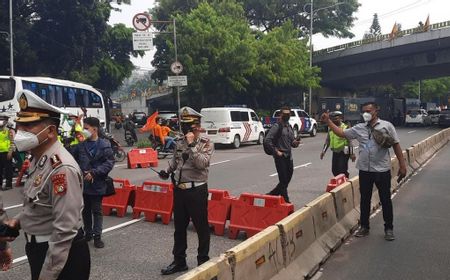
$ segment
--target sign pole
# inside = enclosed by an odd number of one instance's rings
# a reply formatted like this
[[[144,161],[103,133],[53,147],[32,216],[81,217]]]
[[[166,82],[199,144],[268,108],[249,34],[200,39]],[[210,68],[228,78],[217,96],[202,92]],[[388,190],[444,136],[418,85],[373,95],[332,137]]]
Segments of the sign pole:
[[[9,30],[10,49],[10,74],[12,78],[14,75],[14,63],[13,38],[13,15],[12,0],[10,0],[9,3],[9,19],[10,23]]]
[[[181,108],[180,103],[180,91],[179,86],[176,87],[177,95],[178,114],[179,124],[179,130],[181,133],[181,116],[180,112]],[[175,60],[177,63],[178,59],[177,52],[176,26],[176,21],[174,17],[173,22],[173,28],[174,40],[175,56]],[[178,73],[175,73],[176,76],[178,76]]]

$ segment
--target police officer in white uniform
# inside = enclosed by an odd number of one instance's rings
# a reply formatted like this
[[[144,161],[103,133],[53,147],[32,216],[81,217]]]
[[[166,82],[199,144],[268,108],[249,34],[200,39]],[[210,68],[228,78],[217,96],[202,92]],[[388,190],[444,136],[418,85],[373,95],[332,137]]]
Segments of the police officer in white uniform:
[[[16,122],[17,133],[13,139],[19,151],[29,151],[33,157],[24,189],[24,201],[23,210],[13,219],[7,222],[12,227],[22,229],[26,238],[26,253],[31,270],[32,280],[51,280],[58,279],[63,280],[75,279],[80,280],[89,279],[90,269],[90,258],[89,249],[84,237],[81,214],[83,207],[82,189],[83,185],[81,173],[78,165],[71,155],[57,139],[58,128],[61,115],[68,113],[47,103],[32,92],[26,89],[18,93],[18,100],[20,107],[20,111],[17,115]]]
[[[174,186],[174,223],[175,225],[173,254],[174,258],[173,262],[161,271],[162,275],[167,275],[186,270],[188,269],[186,262],[187,236],[186,229],[191,219],[197,232],[199,242],[197,258],[197,264],[200,265],[209,260],[210,232],[208,221],[208,188],[207,184],[210,161],[214,148],[212,143],[206,138],[200,136],[200,119],[202,115],[189,107],[184,107],[180,110],[181,124],[184,136],[181,140],[176,141],[176,150],[167,170],[159,172],[162,179],[167,179],[171,173]]]

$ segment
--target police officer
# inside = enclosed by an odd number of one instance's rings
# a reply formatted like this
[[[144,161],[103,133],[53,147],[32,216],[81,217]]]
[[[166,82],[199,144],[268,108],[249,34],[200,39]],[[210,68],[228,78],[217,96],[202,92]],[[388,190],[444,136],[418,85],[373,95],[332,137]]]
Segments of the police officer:
[[[81,213],[83,208],[82,185],[82,176],[78,165],[70,154],[57,139],[57,133],[61,115],[67,112],[49,104],[30,91],[24,89],[18,93],[18,99],[20,111],[17,115],[16,122],[17,132],[14,139],[18,151],[29,151],[33,157],[29,171],[29,175],[24,188],[24,202],[22,211],[13,219],[8,221],[8,225],[14,228],[23,230],[27,242],[25,249],[31,270],[32,280],[75,279],[89,279],[90,269],[90,260],[89,249],[81,229],[82,225]]]
[[[322,160],[329,146],[333,153],[332,158],[332,172],[334,176],[341,174],[345,174],[346,177],[349,178],[348,167],[348,161],[350,157],[354,163],[356,159],[353,150],[352,142],[345,138],[337,136],[332,130],[329,130],[327,137],[324,144],[323,149],[320,155],[320,159]],[[330,113],[330,117],[335,125],[343,129],[348,128],[348,125],[342,122],[342,115],[343,115],[341,111],[335,111]]]
[[[186,230],[191,218],[197,233],[199,242],[197,260],[198,266],[209,260],[210,232],[208,221],[207,204],[208,206],[208,189],[207,185],[208,175],[208,169],[214,148],[212,143],[206,138],[200,137],[200,119],[202,115],[189,107],[183,107],[180,112],[182,129],[184,137],[176,143],[176,150],[167,170],[160,171],[160,177],[164,179],[168,178],[170,174],[175,187],[174,190],[174,223],[175,225],[173,254],[174,258],[173,262],[161,271],[162,275],[167,275],[186,270],[188,269],[186,262],[187,236]]]
[[[14,145],[11,145],[11,135],[12,135],[10,130],[7,126],[9,117],[5,115],[0,115],[0,190],[7,190],[12,188],[12,172],[13,174],[12,165],[12,158],[14,149]],[[6,182],[5,187],[3,187],[3,173],[5,176]]]

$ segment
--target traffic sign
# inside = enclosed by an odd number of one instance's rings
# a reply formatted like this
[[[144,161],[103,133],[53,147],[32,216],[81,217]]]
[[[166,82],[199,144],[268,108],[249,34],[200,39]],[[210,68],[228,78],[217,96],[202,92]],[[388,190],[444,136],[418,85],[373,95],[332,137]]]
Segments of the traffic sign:
[[[133,17],[133,21],[132,22],[135,29],[139,31],[146,31],[151,25],[151,18],[149,14],[145,13],[138,13]]]
[[[182,64],[178,61],[176,61],[172,63],[170,67],[172,72],[175,74],[180,74],[182,72],[183,68]]]
[[[134,32],[133,35],[133,50],[137,51],[142,50],[140,51],[152,50],[153,48],[153,44],[152,33],[150,32]]]
[[[187,76],[168,76],[168,85],[169,87],[182,86],[187,86]]]

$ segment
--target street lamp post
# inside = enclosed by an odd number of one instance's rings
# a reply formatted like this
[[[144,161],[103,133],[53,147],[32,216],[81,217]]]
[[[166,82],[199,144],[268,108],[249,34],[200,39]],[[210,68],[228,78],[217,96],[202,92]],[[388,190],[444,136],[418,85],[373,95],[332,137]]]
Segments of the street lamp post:
[[[309,62],[310,68],[312,68],[313,62],[313,46],[312,41],[313,31],[313,27],[314,13],[323,10],[337,6],[344,4],[346,3],[342,2],[339,2],[335,4],[325,7],[324,7],[314,10],[314,0],[311,0],[310,3],[305,5],[304,8],[305,13],[307,9],[305,9],[307,5],[310,5],[310,11],[309,9],[310,19],[309,46],[310,58]],[[312,111],[311,107],[312,101],[312,88],[313,87],[309,86],[309,107],[308,112],[311,117]]]
[[[10,50],[10,75],[11,77],[14,76],[14,71],[13,44],[13,18],[12,0],[9,0],[9,19],[10,23],[9,30]]]

